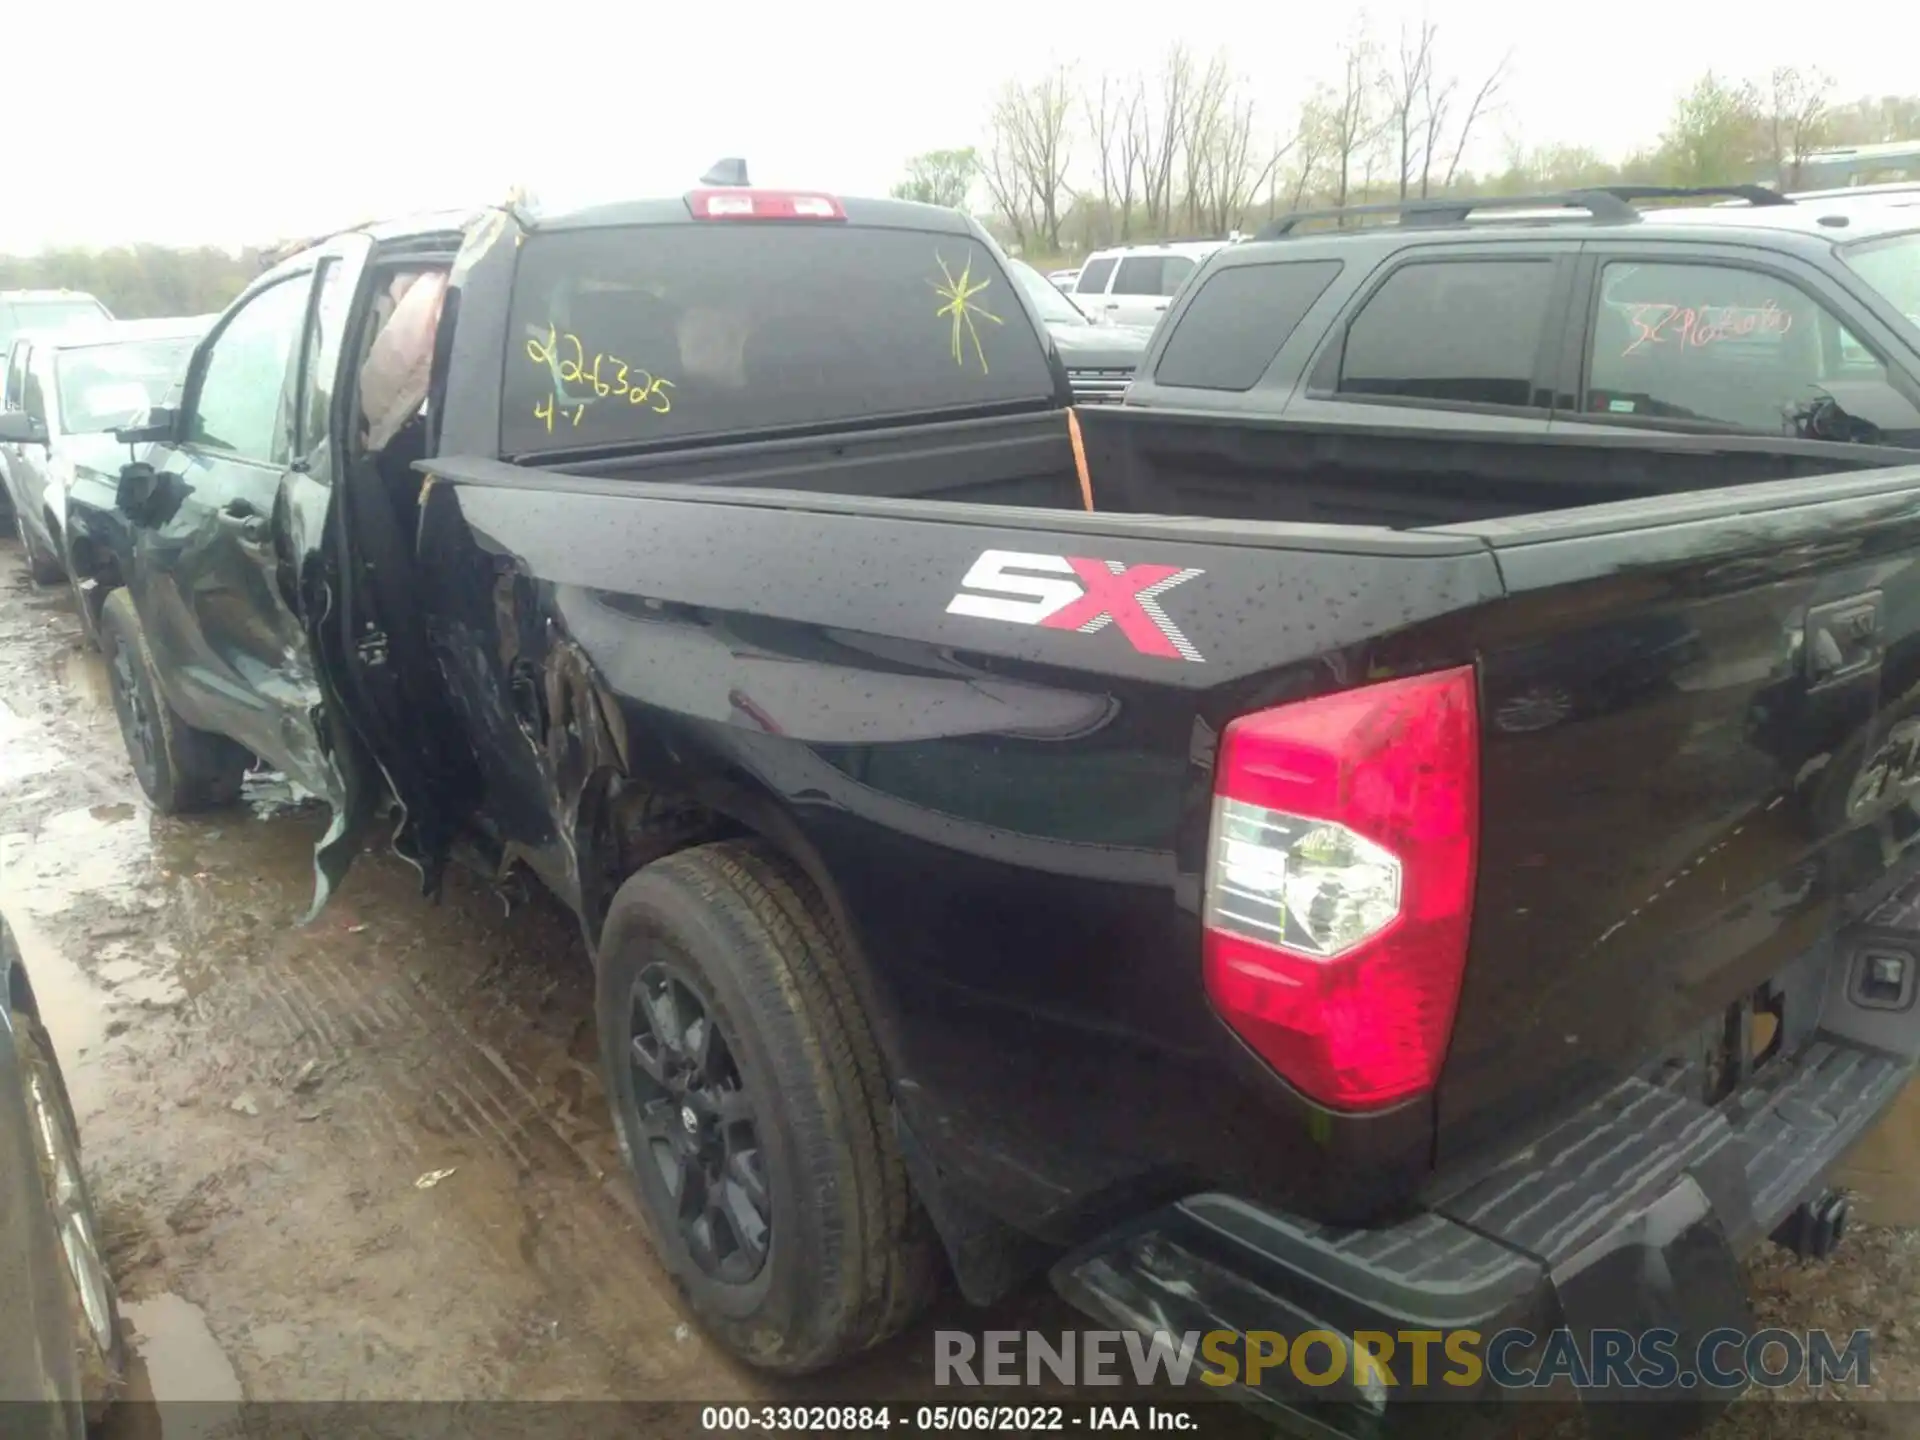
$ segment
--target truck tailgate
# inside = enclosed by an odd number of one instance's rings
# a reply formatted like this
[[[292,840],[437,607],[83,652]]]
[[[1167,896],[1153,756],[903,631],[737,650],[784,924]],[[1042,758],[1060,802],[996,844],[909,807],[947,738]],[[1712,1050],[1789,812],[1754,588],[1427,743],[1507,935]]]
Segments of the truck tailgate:
[[[1911,867],[1920,735],[1920,471],[1908,468],[1448,528],[1490,544],[1509,597],[1474,618],[1483,694],[1482,842],[1471,955],[1439,1096],[1439,1153],[1443,1162],[1549,1118],[1632,1068],[1664,1055],[1685,1087],[1725,1093],[1752,1064],[1805,1043],[1819,1019],[1826,970],[1836,931],[1865,915]]]

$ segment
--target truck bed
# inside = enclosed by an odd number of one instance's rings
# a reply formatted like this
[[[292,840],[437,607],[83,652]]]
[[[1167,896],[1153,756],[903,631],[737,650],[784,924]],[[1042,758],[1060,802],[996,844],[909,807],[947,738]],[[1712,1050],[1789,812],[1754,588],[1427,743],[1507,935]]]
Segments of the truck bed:
[[[1614,503],[1920,461],[1920,453],[1754,436],[1521,431],[1350,426],[1139,407],[1098,407],[1080,414],[1097,508],[1104,511],[1415,529]]]
[[[1874,468],[1902,459],[1900,453],[1836,444],[1745,437],[1574,433],[1558,437],[1482,430],[1452,433],[1294,423],[1118,406],[1079,411],[1097,512],[1413,530]],[[1081,500],[1063,412],[1053,410],[568,463],[566,473],[630,482],[1053,509],[1080,509]]]
[[[793,492],[1053,508],[1078,508],[1080,494],[1063,410],[1028,410],[1007,415],[863,430],[840,430],[825,436],[713,445],[568,464],[567,473],[653,485],[670,484],[726,489],[775,489]]]

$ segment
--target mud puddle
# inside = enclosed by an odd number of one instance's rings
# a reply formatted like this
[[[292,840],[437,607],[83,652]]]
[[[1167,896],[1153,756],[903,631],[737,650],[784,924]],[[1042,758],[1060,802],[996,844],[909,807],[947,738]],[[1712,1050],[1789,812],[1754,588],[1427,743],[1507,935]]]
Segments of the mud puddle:
[[[215,815],[175,819],[153,815],[129,775],[99,667],[69,613],[26,590],[13,546],[0,546],[0,899],[19,923],[76,1102],[104,1240],[146,1372],[129,1398],[195,1394],[209,1405],[418,1399],[735,1400],[928,1399],[936,1327],[1065,1330],[1080,1322],[1041,1286],[984,1315],[948,1295],[916,1329],[836,1375],[780,1384],[732,1364],[693,1327],[638,1223],[606,1114],[595,1054],[589,962],[573,921],[541,895],[507,913],[488,885],[455,871],[439,905],[418,898],[413,871],[385,854],[365,853],[323,915],[302,928],[322,816],[273,776],[250,777],[243,804]],[[1834,1266],[1809,1266],[1769,1251],[1749,1271],[1767,1323],[1876,1328],[1875,1390],[1920,1399],[1920,1245],[1909,1230],[1868,1227]],[[1912,1138],[1889,1184],[1920,1187],[1920,1143]],[[686,1432],[673,1420],[633,1426],[634,1434]],[[1920,1116],[1904,1107],[1897,1122],[1920,1137]],[[130,1405],[123,1426],[157,1413]]]
[[[244,1432],[242,1385],[200,1308],[174,1294],[158,1294],[146,1300],[126,1302],[120,1306],[130,1353],[124,1388],[96,1440],[227,1440]]]

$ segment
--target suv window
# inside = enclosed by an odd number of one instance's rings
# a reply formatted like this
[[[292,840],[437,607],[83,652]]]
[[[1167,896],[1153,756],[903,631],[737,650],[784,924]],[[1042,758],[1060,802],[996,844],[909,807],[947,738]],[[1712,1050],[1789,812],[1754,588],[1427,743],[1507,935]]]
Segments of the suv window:
[[[1244,392],[1257,383],[1303,318],[1344,266],[1338,259],[1242,265],[1216,271],[1189,301],[1157,364],[1154,379],[1161,385]]]
[[[1338,385],[1339,393],[1517,407],[1532,404],[1531,379],[1548,316],[1555,265],[1545,258],[1524,260],[1436,260],[1410,263],[1395,271],[1365,304],[1348,329]]]
[[[312,275],[304,274],[286,279],[255,295],[236,313],[214,341],[200,381],[185,435],[189,443],[263,462],[285,463],[290,457],[292,441],[291,363],[304,330]]]
[[[1122,259],[1112,289],[1113,294],[1163,296],[1172,296],[1196,267],[1195,262],[1187,256],[1169,255],[1165,256],[1133,256]]]
[[[44,425],[49,421],[45,392],[39,371],[40,365],[30,363],[24,378],[22,397],[22,409],[28,416]]]
[[[1014,286],[988,248],[966,234],[846,225],[766,225],[718,222],[560,230],[531,234],[519,248],[511,305],[501,444],[506,455],[822,427],[1006,405],[1049,406],[1055,395],[1050,356]]]
[[[1089,261],[1082,269],[1074,287],[1076,293],[1104,293],[1108,280],[1117,262],[1113,256]]]
[[[1604,266],[1590,331],[1588,373],[1583,407],[1587,413],[1713,424],[1768,435],[1910,444],[1920,441],[1920,410],[1891,384],[1885,364],[1823,305],[1796,284],[1763,271],[1725,264],[1612,262]]]
[[[8,353],[3,394],[0,398],[0,408],[15,410],[22,408],[27,359],[30,352],[28,344],[21,343],[10,346]]]

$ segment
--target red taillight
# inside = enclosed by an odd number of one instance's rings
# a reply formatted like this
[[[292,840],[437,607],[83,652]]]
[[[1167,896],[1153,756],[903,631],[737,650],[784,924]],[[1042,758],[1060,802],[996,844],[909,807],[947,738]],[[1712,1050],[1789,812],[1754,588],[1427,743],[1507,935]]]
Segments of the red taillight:
[[[1452,1026],[1468,945],[1478,831],[1478,737],[1473,669],[1463,668],[1368,686],[1248,715],[1228,723],[1219,747],[1204,916],[1206,989],[1222,1018],[1297,1089],[1329,1107],[1349,1109],[1383,1106],[1430,1088],[1437,1079]]]
[[[844,209],[835,197],[815,193],[728,188],[695,190],[686,197],[694,219],[845,220]]]

